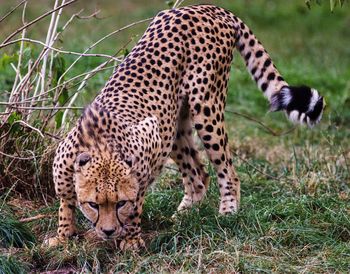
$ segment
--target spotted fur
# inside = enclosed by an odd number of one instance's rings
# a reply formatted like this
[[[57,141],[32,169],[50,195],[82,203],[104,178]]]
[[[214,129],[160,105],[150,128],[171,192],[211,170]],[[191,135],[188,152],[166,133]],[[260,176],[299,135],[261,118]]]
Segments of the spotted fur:
[[[325,102],[316,91],[306,87],[293,87],[288,85],[277,70],[267,52],[248,27],[238,18],[228,11],[211,5],[200,5],[162,11],[155,17],[138,43],[116,70],[103,89],[87,109],[63,142],[58,147],[53,167],[56,191],[61,200],[58,235],[55,239],[61,241],[75,234],[74,210],[77,205],[95,227],[97,235],[105,239],[121,238],[121,249],[137,248],[144,243],[140,237],[140,219],[146,189],[159,174],[166,159],[171,156],[177,164],[183,178],[184,196],[177,210],[186,209],[203,198],[208,187],[209,179],[195,147],[192,134],[195,129],[203,143],[208,156],[216,170],[221,198],[219,212],[223,214],[238,211],[240,197],[240,182],[233,165],[224,123],[224,113],[228,82],[234,50],[238,48],[253,78],[270,102],[272,111],[283,110],[294,121],[304,122],[311,125],[320,120]]]

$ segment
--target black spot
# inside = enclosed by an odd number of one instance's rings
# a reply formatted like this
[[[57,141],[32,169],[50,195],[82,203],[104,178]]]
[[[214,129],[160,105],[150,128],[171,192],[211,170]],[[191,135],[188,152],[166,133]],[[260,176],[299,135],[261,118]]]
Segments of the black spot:
[[[211,132],[213,132],[213,126],[212,125],[208,125],[205,127],[206,131]]]
[[[261,50],[257,51],[255,55],[256,55],[257,59],[258,58],[262,57],[263,53],[263,52],[264,51]]]
[[[251,71],[252,75],[254,75],[256,73],[257,69],[257,67],[254,67]]]
[[[264,65],[266,67],[270,66],[271,65],[271,61],[272,60],[269,59],[265,60]]]
[[[242,43],[239,47],[239,51],[243,51],[245,47],[244,43],[243,45]]]
[[[204,146],[206,149],[210,149],[211,145],[209,143],[205,143]]]
[[[195,124],[195,129],[197,130],[201,130],[203,127],[203,125],[201,124]]]
[[[269,73],[267,79],[270,80],[274,80],[276,75],[274,74],[276,73],[273,72]]]
[[[181,29],[185,31],[188,29],[188,26],[184,24],[182,26],[181,24]]]
[[[205,115],[205,116],[209,117],[211,112],[209,107],[205,106],[203,110],[203,111]]]
[[[198,114],[200,112],[201,108],[200,104],[198,102],[194,107],[194,108],[197,112]]]
[[[204,135],[203,138],[204,141],[210,141],[211,140],[211,136],[209,135]]]
[[[221,147],[217,144],[213,144],[212,147],[213,150],[218,151],[220,148]]]
[[[221,164],[221,160],[219,159],[217,159],[213,162],[217,165],[220,165]]]

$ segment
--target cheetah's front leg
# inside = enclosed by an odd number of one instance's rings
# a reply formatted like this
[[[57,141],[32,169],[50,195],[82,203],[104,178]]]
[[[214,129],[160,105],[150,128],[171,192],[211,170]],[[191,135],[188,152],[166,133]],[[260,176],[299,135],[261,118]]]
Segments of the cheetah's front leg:
[[[140,225],[141,221],[140,219],[140,215],[142,210],[136,210],[134,214],[130,215],[128,223],[125,225],[124,229],[125,229],[124,233],[124,237],[120,243],[120,246],[119,246],[122,251],[131,250],[138,250],[141,248],[145,247],[145,244],[141,236],[141,229]]]
[[[129,250],[138,250],[141,248],[145,247],[145,243],[141,237],[141,226],[140,228],[141,221],[142,207],[143,207],[145,192],[145,187],[141,187],[139,192],[137,196],[137,200],[135,204],[134,211],[133,213],[129,215],[126,223],[124,226],[124,233],[123,237],[124,237],[120,243],[120,249],[124,251]]]
[[[49,246],[55,246],[59,244],[63,243],[67,241],[69,237],[74,236],[76,233],[75,216],[75,209],[76,199],[74,198],[68,199],[62,198],[60,199],[59,218],[59,224],[57,232],[57,236],[50,238],[46,241]]]

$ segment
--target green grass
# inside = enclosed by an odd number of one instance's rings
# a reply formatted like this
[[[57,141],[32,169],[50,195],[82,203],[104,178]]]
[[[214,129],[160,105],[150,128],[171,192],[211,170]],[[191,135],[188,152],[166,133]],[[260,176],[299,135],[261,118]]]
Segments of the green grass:
[[[0,246],[7,248],[12,246],[18,248],[22,248],[26,246],[30,246],[34,244],[35,240],[33,235],[29,229],[25,225],[21,223],[12,216],[7,214],[5,210],[0,210],[3,214],[3,219],[0,223]]]
[[[44,205],[42,201],[26,201],[34,206],[20,206],[20,210],[12,210],[14,196],[3,197],[0,202],[9,205],[2,208],[10,218],[3,218],[0,222],[0,229],[18,218],[44,214],[50,216],[27,224],[37,240],[34,246],[15,247],[14,240],[2,246],[5,256],[0,257],[0,273],[20,273],[29,269],[37,272],[56,269],[75,270],[89,273],[112,272],[155,273],[159,272],[218,273],[346,273],[350,271],[350,61],[349,3],[330,14],[328,3],[308,10],[302,1],[241,0],[211,2],[229,9],[239,16],[250,26],[266,48],[285,79],[291,84],[307,84],[318,89],[326,99],[328,108],[320,125],[312,129],[299,127],[284,136],[272,136],[255,123],[227,112],[227,124],[230,135],[230,145],[237,154],[233,159],[242,183],[242,201],[240,210],[235,216],[218,216],[219,195],[214,171],[208,166],[212,180],[207,196],[202,203],[183,214],[172,217],[182,197],[181,179],[178,173],[167,169],[148,193],[143,213],[143,228],[147,249],[139,253],[121,253],[110,244],[97,244],[82,240],[72,240],[67,247],[51,249],[40,246],[46,236],[56,232],[58,201]],[[167,7],[163,0],[154,1],[146,7],[143,1],[121,1],[118,5],[108,0],[99,5],[106,19],[80,22],[72,27],[64,37],[63,48],[79,51],[109,32],[125,24],[153,15],[158,11]],[[284,132],[291,126],[282,113],[267,113],[268,104],[248,74],[240,57],[236,54],[229,84],[228,108],[255,117],[277,132]],[[146,26],[142,25],[108,40],[94,51],[111,54],[128,40],[130,36],[140,35]],[[99,74],[92,79],[77,104],[82,105],[92,100],[112,71],[107,71]],[[96,58],[85,58],[74,70],[71,76],[93,67],[103,60]],[[0,84],[6,85],[12,81],[11,74],[2,74],[0,78]],[[27,13],[31,16],[48,6],[40,5]],[[88,223],[79,215],[80,229],[88,229]],[[69,39],[83,28],[87,30],[79,39]],[[94,10],[94,4],[86,5],[87,13]],[[7,229],[7,233],[15,238],[16,230]],[[39,27],[34,33],[38,37],[44,36]],[[75,59],[69,55],[65,60],[67,65]],[[199,1],[185,1],[186,5]]]
[[[27,268],[20,262],[14,259],[14,258],[10,256],[6,256],[0,255],[0,274],[16,273],[20,274],[24,273],[23,274],[28,272],[28,268]]]

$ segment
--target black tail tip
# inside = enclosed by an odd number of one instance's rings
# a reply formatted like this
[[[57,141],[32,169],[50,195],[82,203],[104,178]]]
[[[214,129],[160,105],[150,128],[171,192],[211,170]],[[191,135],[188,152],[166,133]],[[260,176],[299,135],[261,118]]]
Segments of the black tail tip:
[[[324,98],[320,96],[317,90],[304,86],[297,87],[291,86],[284,86],[280,92],[272,96],[271,101],[270,110],[273,111],[285,110],[287,114],[289,119],[294,123],[306,124],[311,127],[316,124],[321,120],[324,108],[326,104]]]

